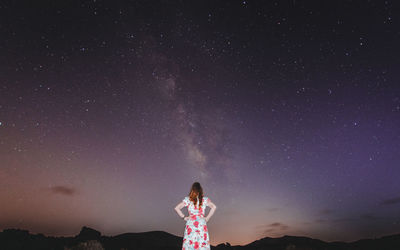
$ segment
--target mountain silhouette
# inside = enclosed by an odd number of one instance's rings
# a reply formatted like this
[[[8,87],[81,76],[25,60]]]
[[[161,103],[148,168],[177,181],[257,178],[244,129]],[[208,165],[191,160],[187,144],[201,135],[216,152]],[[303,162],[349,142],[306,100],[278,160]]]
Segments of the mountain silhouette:
[[[182,237],[177,236],[163,231],[154,231],[135,233],[125,233],[114,236],[103,236],[100,232],[88,227],[83,226],[79,234],[73,237],[60,237],[46,236],[42,234],[31,234],[28,230],[16,229],[4,229],[0,234],[0,249],[3,250],[162,250],[180,250],[182,247]],[[215,246],[211,246],[211,250],[313,250],[400,250],[400,234],[396,234],[372,239],[363,239],[352,242],[325,242],[321,240],[298,236],[290,236],[286,235],[279,238],[274,238],[266,237],[252,242],[246,245],[239,245],[231,246],[228,242]]]

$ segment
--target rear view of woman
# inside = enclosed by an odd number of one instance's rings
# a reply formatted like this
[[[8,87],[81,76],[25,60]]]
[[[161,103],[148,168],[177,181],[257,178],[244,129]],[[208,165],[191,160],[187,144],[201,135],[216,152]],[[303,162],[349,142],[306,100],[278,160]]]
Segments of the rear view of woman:
[[[199,250],[210,250],[210,243],[208,231],[207,226],[208,221],[214,213],[217,207],[209,198],[203,195],[203,191],[201,185],[197,182],[193,182],[189,195],[184,198],[175,208],[180,217],[186,221],[186,223],[183,240],[182,250],[190,250],[194,249]],[[184,207],[188,207],[189,216],[185,217],[181,210]],[[211,209],[206,217],[204,213],[208,205]]]

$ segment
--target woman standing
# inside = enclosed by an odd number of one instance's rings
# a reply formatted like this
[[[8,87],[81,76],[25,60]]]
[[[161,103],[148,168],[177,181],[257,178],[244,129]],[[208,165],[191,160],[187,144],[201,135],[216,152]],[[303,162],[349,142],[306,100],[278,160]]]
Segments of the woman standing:
[[[210,218],[214,213],[217,207],[208,197],[203,197],[203,191],[201,185],[197,182],[193,182],[189,195],[184,198],[175,208],[180,217],[186,221],[186,223],[183,240],[182,250],[190,250],[194,249],[199,250],[210,250],[210,243],[208,231],[207,227],[207,223]],[[184,207],[188,207],[189,216],[185,217],[181,210]],[[207,216],[205,218],[205,210],[208,205],[211,209]]]

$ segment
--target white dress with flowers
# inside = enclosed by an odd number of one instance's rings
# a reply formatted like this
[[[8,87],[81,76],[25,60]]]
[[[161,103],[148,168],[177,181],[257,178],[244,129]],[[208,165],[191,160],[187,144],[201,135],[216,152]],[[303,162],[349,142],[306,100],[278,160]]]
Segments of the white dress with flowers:
[[[210,243],[208,231],[204,213],[210,199],[207,197],[203,197],[203,202],[200,208],[198,199],[196,206],[194,204],[187,195],[183,200],[183,202],[188,209],[189,214],[189,218],[186,223],[183,240],[182,250],[210,250]]]

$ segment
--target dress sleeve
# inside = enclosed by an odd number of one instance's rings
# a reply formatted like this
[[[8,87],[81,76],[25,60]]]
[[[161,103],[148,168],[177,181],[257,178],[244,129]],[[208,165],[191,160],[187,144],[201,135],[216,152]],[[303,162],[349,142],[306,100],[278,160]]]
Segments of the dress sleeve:
[[[189,205],[189,197],[185,196],[187,197],[183,197],[185,198],[181,201],[183,202],[185,207]]]
[[[209,206],[209,201],[212,201],[208,198],[210,197],[205,197],[205,206]]]

